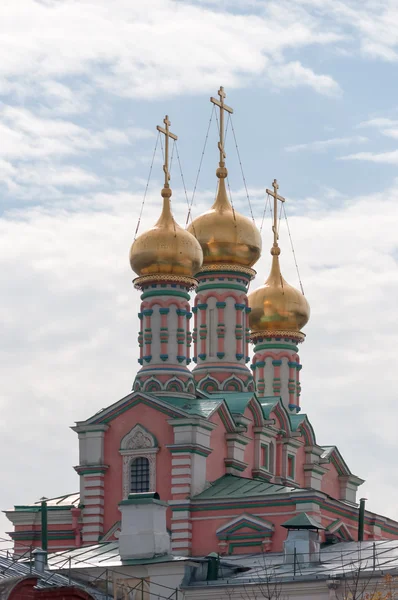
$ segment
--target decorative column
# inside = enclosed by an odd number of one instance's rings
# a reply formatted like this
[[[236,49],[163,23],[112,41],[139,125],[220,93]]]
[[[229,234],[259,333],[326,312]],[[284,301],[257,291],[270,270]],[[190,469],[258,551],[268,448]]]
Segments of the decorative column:
[[[177,136],[169,131],[170,122],[167,115],[164,120],[165,128],[158,126],[158,131],[165,135],[165,146],[163,170],[165,179],[162,191],[163,205],[160,217],[152,228],[135,239],[130,251],[130,264],[133,270],[138,276],[134,281],[135,288],[141,291],[141,309],[139,315],[141,326],[138,340],[141,348],[139,362],[141,367],[136,376],[132,390],[154,393],[158,396],[176,394],[183,397],[195,398],[195,385],[193,377],[187,366],[190,361],[190,350],[191,338],[189,328],[189,320],[191,316],[189,292],[196,287],[197,281],[193,275],[202,267],[203,253],[200,245],[193,235],[178,225],[172,215],[169,164],[169,139],[177,140]]]
[[[103,532],[104,500],[104,477],[109,465],[104,465],[104,435],[109,426],[105,425],[85,425],[77,423],[72,429],[78,434],[79,440],[79,465],[74,468],[80,477],[80,505],[83,507],[81,516],[82,524],[82,540],[83,544],[97,543]]]
[[[267,194],[274,198],[273,217],[273,245],[271,249],[272,262],[270,274],[264,284],[252,292],[249,297],[249,304],[251,308],[250,318],[251,340],[254,345],[254,357],[252,366],[258,394],[263,397],[272,396],[277,396],[281,397],[286,408],[295,413],[300,412],[300,395],[301,391],[299,379],[300,364],[297,344],[304,341],[305,335],[301,331],[308,321],[310,314],[310,307],[302,292],[289,285],[282,277],[279,258],[281,251],[278,244],[278,202],[285,203],[285,198],[278,194],[279,185],[275,179],[272,184],[273,190],[266,189]]]
[[[252,269],[238,265],[221,264],[203,267],[196,276],[199,281],[194,310],[197,325],[194,334],[195,343],[193,360],[196,364],[193,374],[199,388],[207,392],[226,391],[253,391],[254,387],[252,374],[246,364],[250,360],[247,352],[248,344],[248,309],[247,293],[249,284],[255,273]]]
[[[134,282],[135,287],[142,291],[141,299],[142,303],[139,317],[144,319],[145,327],[144,331],[145,349],[143,356],[139,360],[141,367],[136,376],[133,387],[134,391],[156,392],[157,395],[179,393],[193,397],[195,392],[193,376],[187,367],[190,361],[189,354],[190,339],[189,322],[191,315],[189,301],[190,297],[189,292],[195,285],[195,279],[184,277],[159,275],[155,277],[148,276],[137,278]]]
[[[300,411],[300,398],[301,388],[299,382],[299,372],[302,367],[299,361],[298,348],[297,344],[304,340],[304,334],[298,332],[294,334],[286,332],[275,332],[275,334],[252,335],[254,346],[254,357],[251,365],[258,395],[262,397],[280,396],[286,408],[296,413]]]
[[[211,97],[210,101],[219,108],[219,165],[216,171],[218,186],[215,201],[210,210],[199,216],[189,225],[188,229],[200,243],[203,253],[203,267],[194,274],[199,281],[195,303],[194,354],[193,359],[196,363],[193,372],[198,387],[205,392],[241,392],[254,391],[254,384],[252,375],[246,364],[249,360],[248,351],[248,315],[249,311],[247,293],[250,282],[256,274],[252,267],[261,255],[261,237],[254,222],[236,211],[229,200],[226,188],[226,180],[228,173],[225,163],[226,156],[224,144],[225,137],[224,122],[225,111],[232,115],[233,109],[224,102],[226,95],[224,90],[221,86],[218,92],[219,99]]]
[[[171,549],[173,553],[180,555],[191,555],[191,548],[192,528],[190,506],[190,498],[198,494],[206,488],[206,459],[212,451],[210,444],[211,431],[217,426],[204,419],[199,417],[172,419],[167,422],[174,428],[174,444],[166,446],[172,455],[171,487],[172,499],[168,502],[172,509],[171,538]]]

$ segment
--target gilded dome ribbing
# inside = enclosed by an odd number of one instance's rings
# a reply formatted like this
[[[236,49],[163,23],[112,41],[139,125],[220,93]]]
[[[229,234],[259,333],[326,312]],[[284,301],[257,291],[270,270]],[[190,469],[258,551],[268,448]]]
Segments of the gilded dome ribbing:
[[[285,281],[281,274],[279,262],[280,248],[277,246],[272,248],[272,265],[270,274],[264,285],[254,291],[248,296],[249,306],[252,310],[249,314],[249,323],[252,335],[262,332],[271,334],[275,332],[287,332],[296,333],[301,331],[308,321],[310,316],[310,307],[304,295]]]
[[[154,227],[141,235],[134,241],[130,251],[130,266],[138,276],[157,275],[177,275],[191,278],[201,268],[203,257],[201,246],[192,234],[178,225],[172,215],[170,203],[171,189],[167,187],[162,189],[163,207],[160,217]]]
[[[261,251],[261,239],[260,234],[253,222],[233,209],[227,197],[225,182],[228,170],[224,167],[218,167],[217,174],[219,181],[216,199],[211,209],[195,219],[187,230],[194,235],[202,247],[203,253],[203,266],[220,263],[235,264],[247,267],[252,267],[260,257]]]

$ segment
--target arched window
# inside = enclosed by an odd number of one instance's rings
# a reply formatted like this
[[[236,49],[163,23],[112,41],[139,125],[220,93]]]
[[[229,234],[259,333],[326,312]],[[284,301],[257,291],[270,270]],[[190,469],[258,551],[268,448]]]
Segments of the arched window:
[[[137,457],[131,462],[130,471],[130,493],[137,493],[148,492],[150,488],[150,467],[148,458],[142,457]]]

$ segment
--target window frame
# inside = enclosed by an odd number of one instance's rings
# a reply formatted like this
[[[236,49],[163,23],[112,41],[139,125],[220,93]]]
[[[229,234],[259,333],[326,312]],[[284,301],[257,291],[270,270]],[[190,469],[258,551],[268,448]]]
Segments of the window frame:
[[[287,466],[286,464],[287,477],[292,480],[295,480],[295,466],[296,468],[295,462],[296,458],[294,454],[288,453],[287,456]]]
[[[132,429],[122,438],[119,453],[122,459],[122,498],[126,500],[131,492],[131,467],[132,463],[135,459],[140,457],[148,459],[149,465],[149,492],[156,492],[156,455],[159,450],[158,444],[156,439],[145,427],[137,422]]]
[[[135,456],[130,461],[130,487],[130,493],[146,493],[150,492],[150,463],[149,459],[145,456]],[[133,485],[134,481],[133,472],[134,465],[136,465],[137,472],[135,474],[136,481],[134,487],[137,488],[146,488],[144,489],[133,489]]]
[[[261,468],[266,469],[264,470],[270,471],[270,449],[269,444],[262,443],[261,446]]]

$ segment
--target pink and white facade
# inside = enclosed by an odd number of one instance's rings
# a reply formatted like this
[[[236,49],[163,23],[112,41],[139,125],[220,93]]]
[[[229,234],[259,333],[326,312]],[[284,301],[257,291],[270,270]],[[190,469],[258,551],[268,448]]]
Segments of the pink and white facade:
[[[80,493],[49,502],[49,548],[55,550],[114,539],[120,528],[119,504],[135,488],[132,479],[140,474],[131,467],[140,458],[143,468],[141,489],[157,492],[169,505],[167,519],[173,552],[182,555],[202,555],[215,551],[228,554],[281,549],[287,532],[280,525],[301,510],[313,516],[327,529],[323,535],[356,540],[358,519],[357,488],[363,481],[352,474],[336,447],[321,447],[317,440],[308,416],[300,412],[300,363],[297,341],[293,336],[257,338],[251,370],[246,366],[248,354],[247,291],[251,274],[224,270],[201,273],[195,300],[191,300],[186,285],[161,282],[162,287],[142,288],[142,304],[139,316],[142,327],[139,337],[139,370],[131,393],[87,420],[78,422],[74,428],[79,440],[79,464],[75,468],[80,480]],[[16,507],[6,513],[14,525],[13,537],[17,549],[40,545],[40,514],[38,505]],[[378,540],[398,537],[398,522],[366,511],[365,539]],[[196,365],[193,371],[188,370],[192,319],[193,323],[193,355]]]
[[[255,273],[252,269],[236,265],[220,264],[212,268],[205,267],[197,274],[198,286],[193,309],[194,316],[193,339],[193,360],[196,364],[193,370],[197,388],[206,392],[227,391],[237,392],[254,391],[253,374],[246,364],[250,361],[249,350],[250,334],[248,320],[249,311],[247,293],[250,282]]]
[[[158,492],[160,500],[168,503],[167,520],[172,552],[179,555],[201,556],[214,551],[227,554],[282,550],[287,531],[280,525],[298,513],[305,512],[323,525],[325,539],[357,540],[358,518],[357,489],[364,481],[352,473],[336,447],[324,447],[317,440],[309,418],[302,410],[298,344],[305,336],[293,331],[276,331],[253,336],[254,356],[249,366],[250,343],[248,289],[255,272],[247,265],[233,260],[211,264],[208,260],[193,276],[157,275],[139,277],[135,283],[141,293],[140,328],[136,353],[140,367],[134,380],[131,393],[73,427],[79,442],[79,464],[74,467],[80,481],[79,493],[49,501],[48,522],[50,551],[117,539],[120,532],[120,503],[134,492]],[[28,546],[40,546],[40,504],[16,507],[5,512],[15,528],[11,535],[18,553]],[[364,540],[398,538],[398,522],[366,511]],[[163,196],[168,202],[171,192]]]

